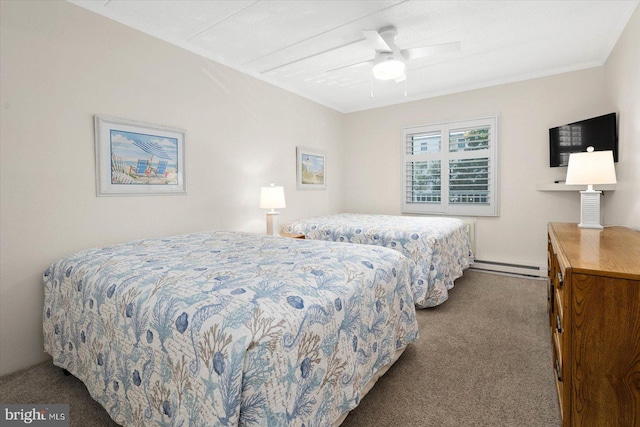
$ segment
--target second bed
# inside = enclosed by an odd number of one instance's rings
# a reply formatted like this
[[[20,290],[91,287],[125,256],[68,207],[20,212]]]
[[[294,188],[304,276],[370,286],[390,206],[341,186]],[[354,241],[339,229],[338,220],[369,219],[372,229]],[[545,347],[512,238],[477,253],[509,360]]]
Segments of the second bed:
[[[461,277],[464,270],[474,261],[466,225],[461,219],[438,217],[421,217],[343,213],[302,219],[285,224],[282,231],[287,234],[304,234],[307,239],[334,241],[383,246],[394,249],[404,254],[411,262],[411,287],[416,307],[423,308],[436,306],[446,301],[448,297],[448,292],[454,285],[455,279]]]

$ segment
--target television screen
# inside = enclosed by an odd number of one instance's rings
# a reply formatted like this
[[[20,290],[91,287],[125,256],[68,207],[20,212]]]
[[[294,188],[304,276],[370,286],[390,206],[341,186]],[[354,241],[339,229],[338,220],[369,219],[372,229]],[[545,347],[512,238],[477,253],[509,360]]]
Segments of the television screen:
[[[616,118],[616,112],[549,129],[550,163],[550,167],[568,166],[569,154],[577,152],[585,152],[588,146],[593,146],[595,151],[613,151],[614,161],[618,162],[618,148]]]

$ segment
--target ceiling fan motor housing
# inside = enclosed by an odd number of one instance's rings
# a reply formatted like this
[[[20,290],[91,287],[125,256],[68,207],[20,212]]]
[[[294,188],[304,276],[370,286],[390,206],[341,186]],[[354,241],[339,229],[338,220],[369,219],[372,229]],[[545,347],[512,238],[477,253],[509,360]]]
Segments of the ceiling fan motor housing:
[[[379,80],[394,80],[405,74],[405,60],[400,51],[394,42],[397,35],[397,29],[394,27],[385,27],[378,31],[379,36],[384,40],[388,48],[384,50],[376,50],[372,72],[375,78]]]

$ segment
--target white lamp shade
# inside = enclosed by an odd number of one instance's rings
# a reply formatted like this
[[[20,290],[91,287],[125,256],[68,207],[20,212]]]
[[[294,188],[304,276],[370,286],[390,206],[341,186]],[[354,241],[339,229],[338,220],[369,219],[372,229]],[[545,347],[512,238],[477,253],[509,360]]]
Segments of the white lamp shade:
[[[396,59],[392,58],[385,60],[378,63],[373,66],[372,71],[374,77],[379,80],[387,80],[396,79],[404,75],[405,71],[405,63],[401,61]]]
[[[613,155],[613,151],[593,151],[591,152],[574,153],[570,154],[566,179],[566,185],[585,185],[608,184],[613,184],[617,183]]]
[[[284,208],[286,207],[285,200],[284,190],[282,186],[276,186],[272,183],[270,187],[261,187],[260,208],[265,209],[271,209]]]

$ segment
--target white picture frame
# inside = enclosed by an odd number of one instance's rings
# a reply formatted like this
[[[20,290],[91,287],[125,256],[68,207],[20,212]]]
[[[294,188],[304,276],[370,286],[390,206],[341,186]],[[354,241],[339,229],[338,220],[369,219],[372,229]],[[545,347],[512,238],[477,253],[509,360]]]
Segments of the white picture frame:
[[[96,171],[96,186],[97,196],[167,195],[176,194],[186,194],[185,130],[102,115],[94,115],[95,137]]]
[[[305,147],[298,146],[296,150],[297,183],[296,188],[299,190],[324,190],[327,188],[326,159],[326,151]]]

